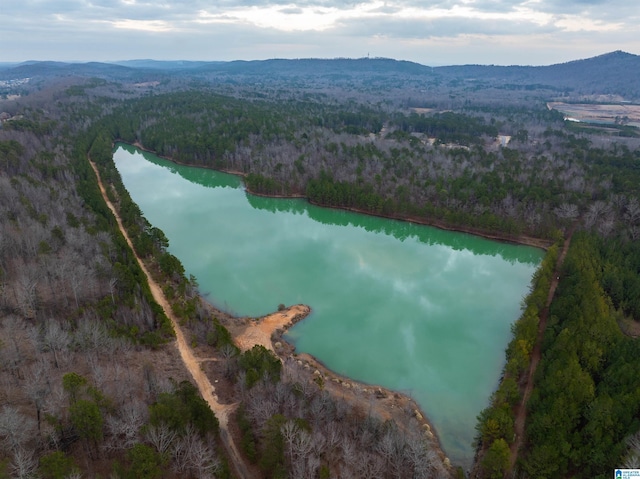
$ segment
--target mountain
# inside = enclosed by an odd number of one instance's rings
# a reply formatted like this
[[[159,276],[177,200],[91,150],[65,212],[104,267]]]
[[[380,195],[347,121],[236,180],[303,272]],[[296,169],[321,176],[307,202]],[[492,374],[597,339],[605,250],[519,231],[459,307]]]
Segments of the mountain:
[[[258,61],[236,61],[214,64],[208,64],[200,69],[201,71],[235,73],[254,75],[274,74],[281,75],[292,75],[303,76],[307,75],[379,73],[390,73],[414,75],[424,75],[431,74],[432,68],[414,62],[382,58],[368,58],[350,59],[346,58],[328,59],[274,59]]]
[[[227,63],[225,62],[186,61],[182,60],[172,61],[161,61],[149,59],[138,59],[136,60],[128,60],[124,61],[110,62],[112,64],[133,68],[137,68],[161,70],[190,70],[201,67],[205,65],[221,63]]]
[[[160,61],[145,59],[106,63],[27,62],[17,65],[7,65],[0,69],[0,79],[48,76],[75,76],[96,77],[120,81],[147,81],[168,78],[196,78],[207,81],[225,80],[235,82],[302,81],[304,86],[332,84],[336,88],[348,85],[359,87],[374,83],[381,87],[402,87],[404,80],[410,81],[413,86],[432,82],[452,89],[470,87],[479,90],[484,88],[499,89],[547,90],[576,97],[594,95],[617,95],[627,100],[640,101],[640,57],[620,50],[591,58],[546,66],[511,66],[473,65],[430,67],[412,62],[384,58],[334,59],[275,59],[256,61],[207,62],[193,61]]]
[[[30,77],[64,77],[69,76],[92,77],[97,77],[107,79],[120,80],[134,78],[140,75],[140,70],[124,66],[98,62],[78,63],[74,63],[47,61],[28,61],[4,69],[0,69],[0,79],[10,79]]]
[[[634,99],[640,99],[640,56],[620,51],[616,51],[595,57],[547,66],[495,66],[471,65],[438,67],[433,70],[446,78],[464,80],[470,82],[498,85],[527,86],[546,86],[571,92],[585,94],[615,94]]]

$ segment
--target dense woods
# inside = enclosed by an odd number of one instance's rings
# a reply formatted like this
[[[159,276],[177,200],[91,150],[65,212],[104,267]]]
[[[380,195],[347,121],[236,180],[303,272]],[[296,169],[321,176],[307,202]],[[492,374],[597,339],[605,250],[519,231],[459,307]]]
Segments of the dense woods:
[[[569,476],[578,477],[608,477],[608,469],[618,464],[622,465],[622,458],[628,454],[628,440],[638,429],[638,414],[640,410],[640,382],[635,372],[638,367],[638,341],[622,334],[620,326],[625,314],[624,309],[617,309],[603,288],[603,272],[615,262],[611,260],[618,245],[592,236],[581,234],[575,238],[562,269],[557,299],[552,303],[549,322],[544,340],[544,354],[536,378],[536,388],[530,404],[529,423],[527,427],[528,451],[524,458],[522,468],[529,477]],[[617,265],[622,268],[637,272],[635,265]]]
[[[579,136],[564,128],[561,115],[538,103],[528,107],[469,107],[459,112],[426,114],[389,112],[385,105],[333,104],[329,101],[290,101],[245,100],[200,92],[153,96],[129,102],[101,121],[101,126],[113,138],[139,144],[179,162],[245,173],[249,190],[270,195],[306,195],[310,200],[324,205],[360,209],[368,212],[505,234],[512,237],[527,235],[552,240],[577,217],[583,215],[587,227],[607,236],[620,229],[633,240],[638,236],[636,210],[638,150],[619,142]]]
[[[430,93],[380,101],[372,82],[360,97],[327,91],[325,83],[305,91],[248,84],[162,83],[160,93],[97,79],[85,82],[73,78],[40,91],[24,89],[24,98],[2,104],[16,118],[2,123],[0,138],[0,477],[233,477],[216,418],[199,395],[170,345],[173,333],[102,197],[88,158],[94,161],[139,255],[152,270],[195,347],[218,359],[212,370],[223,384],[224,399],[239,406],[232,418],[238,443],[254,477],[447,477],[450,473],[433,443],[407,413],[405,422],[390,421],[328,392],[320,378],[293,361],[281,361],[263,347],[240,353],[224,324],[226,319],[199,300],[196,278],[187,278],[179,260],[167,252],[168,238],[146,220],[124,188],[111,158],[114,140],[136,143],[178,162],[243,173],[248,189],[267,195],[302,195],[317,203],[521,240],[532,237],[550,246],[511,331],[502,379],[477,424],[478,477],[502,478],[508,469],[514,438],[514,421],[564,235],[574,225],[578,228],[562,266],[541,347],[541,357],[527,411],[525,440],[514,469],[516,477],[606,477],[615,466],[640,467],[640,400],[638,335],[640,315],[640,151],[636,128],[586,129],[567,124],[531,90],[477,84],[471,87],[430,77]]]
[[[200,418],[196,419],[199,428],[196,432],[177,406],[192,410],[200,399],[186,380],[185,371],[176,368],[175,352],[160,347],[172,337],[171,327],[148,291],[148,286],[98,192],[96,179],[87,162],[88,144],[82,139],[60,141],[39,127],[24,123],[20,127],[0,130],[0,142],[4,163],[0,176],[0,221],[1,339],[0,344],[0,476],[5,477],[77,477],[116,473],[123,477],[157,477],[164,469],[196,475],[201,470],[223,470],[217,457],[215,418],[210,419],[211,427]],[[159,430],[171,435],[163,452],[150,446]],[[165,401],[173,401],[173,426],[168,426],[159,411]]]
[[[356,404],[332,396],[325,390],[321,376],[316,375],[311,382],[303,370],[293,359],[284,363],[284,376],[280,381],[264,380],[242,390],[242,406],[238,413],[239,424],[243,431],[242,446],[250,460],[260,465],[269,477],[333,477],[348,478],[353,477],[372,478],[412,477],[417,478],[448,477],[448,471],[433,444],[415,420],[404,423],[381,419],[370,404],[367,411]]]

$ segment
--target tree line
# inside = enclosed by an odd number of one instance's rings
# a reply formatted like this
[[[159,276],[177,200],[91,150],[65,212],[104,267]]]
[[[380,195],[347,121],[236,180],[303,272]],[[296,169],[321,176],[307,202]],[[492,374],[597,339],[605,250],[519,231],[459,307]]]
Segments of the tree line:
[[[469,106],[461,111],[440,113],[392,112],[384,108],[347,103],[343,105],[291,99],[277,102],[229,97],[198,91],[148,96],[115,108],[101,120],[101,127],[113,139],[139,143],[161,155],[190,164],[246,173],[249,188],[257,193],[276,195],[307,194],[313,201],[331,206],[354,207],[367,211],[442,222],[452,226],[467,226],[510,235],[526,234],[552,240],[580,214],[587,218],[586,226],[606,236],[619,230],[632,239],[639,235],[634,210],[638,198],[637,175],[638,150],[616,142],[594,144],[590,137],[567,130],[558,116],[542,105],[506,108]],[[499,133],[512,137],[508,145],[501,144],[496,138]]]

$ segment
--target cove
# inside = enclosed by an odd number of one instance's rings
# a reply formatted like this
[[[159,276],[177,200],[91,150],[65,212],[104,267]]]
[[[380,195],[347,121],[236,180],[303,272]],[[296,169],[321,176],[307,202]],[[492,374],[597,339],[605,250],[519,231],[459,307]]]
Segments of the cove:
[[[170,241],[169,251],[182,261],[187,273],[196,276],[202,293],[217,307],[240,316],[260,316],[274,311],[279,304],[304,303],[312,307],[313,313],[286,333],[299,352],[310,353],[338,374],[410,394],[421,406],[436,429],[444,449],[455,465],[470,466],[476,416],[486,405],[499,380],[512,323],[519,317],[521,299],[527,294],[531,277],[544,255],[540,249],[497,242],[475,236],[339,210],[316,207],[303,200],[265,198],[247,194],[239,177],[208,170],[178,165],[121,143],[114,151],[114,161],[128,192],[151,224],[162,229]]]

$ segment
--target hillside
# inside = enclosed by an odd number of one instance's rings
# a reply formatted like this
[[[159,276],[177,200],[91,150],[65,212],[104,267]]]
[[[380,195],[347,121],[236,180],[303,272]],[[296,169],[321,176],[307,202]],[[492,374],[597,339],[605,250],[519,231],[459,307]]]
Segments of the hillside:
[[[626,100],[640,100],[640,56],[619,51],[587,59],[579,60],[554,65],[534,67],[530,66],[492,66],[474,65],[439,67],[434,69],[436,73],[449,78],[462,79],[472,84],[520,87],[548,87],[566,94],[594,95],[601,94],[624,96]]]
[[[431,67],[412,62],[384,58],[334,59],[275,59],[256,61],[205,62],[135,60],[112,63],[98,63],[27,62],[0,69],[0,80],[29,77],[60,76],[98,77],[109,80],[154,81],[184,79],[197,79],[207,82],[231,81],[311,88],[360,87],[365,86],[392,89],[404,86],[414,89],[439,88],[451,91],[485,90],[489,89],[543,91],[549,96],[569,95],[573,97],[604,95],[615,95],[631,101],[640,101],[640,56],[618,51],[591,58],[546,66],[508,66],[474,65]]]

